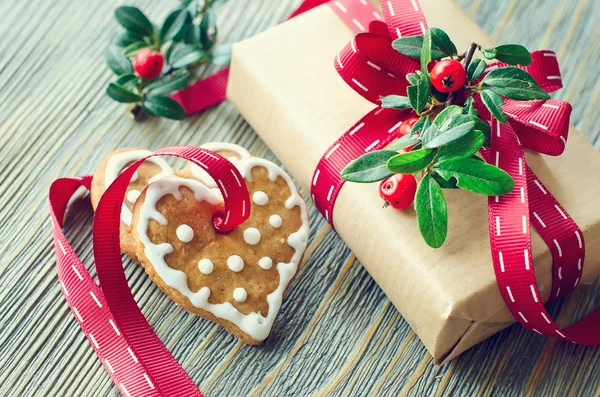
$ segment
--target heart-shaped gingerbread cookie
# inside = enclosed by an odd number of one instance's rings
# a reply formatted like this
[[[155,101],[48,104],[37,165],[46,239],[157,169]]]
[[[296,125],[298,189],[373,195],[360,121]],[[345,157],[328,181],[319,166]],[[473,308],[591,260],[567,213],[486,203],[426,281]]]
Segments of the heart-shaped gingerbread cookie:
[[[221,234],[213,228],[213,216],[222,214],[223,200],[215,182],[201,169],[190,166],[169,176],[151,179],[145,174],[148,184],[137,198],[133,207],[131,225],[128,230],[133,248],[133,255],[143,266],[154,282],[176,302],[191,312],[218,323],[247,343],[258,344],[267,337],[281,305],[284,292],[294,277],[299,266],[308,240],[308,214],[306,205],[289,176],[278,166],[266,160],[252,157],[242,148],[228,144],[208,144],[208,148],[218,152],[236,164],[250,193],[250,218],[230,233]]]
[[[121,251],[137,262],[135,251],[131,234],[131,222],[133,205],[144,188],[151,182],[166,176],[178,175],[190,178],[195,178],[212,188],[217,188],[216,184],[206,171],[193,164],[188,165],[184,170],[175,170],[163,159],[159,157],[153,157],[142,164],[131,179],[123,205],[121,215],[120,241]],[[94,174],[91,191],[91,200],[94,211],[106,189],[116,178],[119,174],[134,162],[151,154],[148,150],[137,148],[123,148],[110,153],[101,163]],[[213,142],[202,145],[202,147],[215,152],[225,157],[233,163],[241,159],[250,157],[248,151],[238,145],[220,142]]]

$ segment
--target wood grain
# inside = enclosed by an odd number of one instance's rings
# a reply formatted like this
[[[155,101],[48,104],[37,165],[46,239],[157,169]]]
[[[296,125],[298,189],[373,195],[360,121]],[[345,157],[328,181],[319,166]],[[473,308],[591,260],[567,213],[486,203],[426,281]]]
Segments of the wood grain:
[[[150,118],[135,122],[128,117],[124,107],[107,99],[103,90],[112,77],[105,66],[101,53],[116,25],[111,11],[123,1],[3,0],[0,8],[0,226],[0,395],[45,396],[109,396],[118,394],[74,320],[58,288],[46,200],[49,182],[58,176],[89,174],[105,154],[118,147],[142,146],[154,149],[173,144],[197,145],[214,140],[237,142],[257,155],[275,158],[230,103],[223,103],[180,123]],[[262,347],[247,347],[213,324],[192,316],[170,302],[134,263],[126,262],[125,270],[136,299],[157,333],[207,395],[253,396],[311,395],[334,396],[524,395],[533,396],[600,395],[600,349],[555,342],[513,326],[480,344],[444,367],[435,367],[421,343],[353,255],[311,205],[312,232],[308,258],[288,295],[272,334]],[[558,52],[566,88],[553,96],[570,100],[574,107],[572,122],[600,148],[600,78],[600,27],[600,8],[595,0],[458,0],[459,4],[498,42],[520,42],[532,49],[549,48]],[[283,20],[300,0],[231,0],[218,10],[223,41],[233,42],[255,34]],[[92,214],[86,197],[74,203],[67,219],[66,235],[93,274],[90,227]],[[600,304],[599,282],[550,307],[567,324]],[[155,20],[161,22],[176,1],[135,1]]]

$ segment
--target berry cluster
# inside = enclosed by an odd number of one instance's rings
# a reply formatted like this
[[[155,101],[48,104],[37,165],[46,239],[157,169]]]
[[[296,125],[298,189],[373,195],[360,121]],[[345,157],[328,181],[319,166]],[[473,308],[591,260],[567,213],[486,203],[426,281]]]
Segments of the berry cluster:
[[[403,37],[394,41],[392,46],[403,55],[420,59],[421,69],[406,75],[409,85],[404,94],[381,97],[381,107],[413,112],[414,116],[406,118],[397,131],[397,140],[384,149],[367,153],[346,166],[340,175],[347,181],[367,183],[380,181],[379,192],[387,204],[398,210],[408,208],[414,200],[419,229],[426,243],[435,248],[442,246],[447,234],[447,208],[442,189],[462,189],[485,195],[501,195],[510,192],[514,186],[512,178],[500,168],[482,161],[478,154],[482,147],[489,146],[490,126],[479,117],[474,101],[477,96],[495,119],[504,124],[508,119],[502,108],[505,98],[520,100],[549,99],[548,94],[539,87],[531,75],[519,67],[499,67],[484,75],[487,62],[474,56],[478,49],[486,59],[496,59],[507,64],[522,66],[531,64],[531,54],[521,45],[505,45],[483,49],[474,42],[462,55],[458,53],[456,47],[445,32],[435,27],[426,31],[424,36]]]
[[[152,115],[173,119],[182,119],[188,116],[181,105],[170,97],[171,93],[187,87],[193,70],[203,64],[210,63],[223,66],[229,64],[231,45],[215,46],[217,28],[215,24],[214,3],[225,0],[205,0],[200,2],[193,0],[180,0],[180,6],[169,14],[159,29],[138,8],[130,6],[121,6],[115,9],[115,18],[122,28],[114,35],[111,43],[105,52],[105,59],[110,69],[118,76],[116,80],[110,83],[106,90],[107,95],[118,102],[135,104],[131,112],[136,116],[143,111]]]

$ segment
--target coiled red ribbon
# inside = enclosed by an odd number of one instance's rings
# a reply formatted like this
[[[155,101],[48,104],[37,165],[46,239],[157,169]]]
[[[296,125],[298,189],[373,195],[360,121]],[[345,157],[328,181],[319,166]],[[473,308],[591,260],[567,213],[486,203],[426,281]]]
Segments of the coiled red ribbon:
[[[531,223],[552,252],[553,262],[553,280],[551,300],[571,292],[580,283],[585,254],[585,245],[582,232],[564,209],[525,163],[524,148],[550,155],[560,155],[564,150],[568,133],[571,107],[568,103],[556,100],[519,102],[507,99],[503,109],[511,121],[502,125],[493,119],[478,97],[475,104],[482,119],[489,120],[491,128],[491,147],[483,152],[485,160],[507,171],[515,181],[515,188],[510,194],[489,198],[489,224],[492,259],[499,288],[506,303],[515,318],[528,329],[537,333],[586,345],[600,344],[600,308],[596,310],[579,322],[565,329],[559,328],[546,311],[537,287],[533,266],[530,230]],[[380,21],[380,15],[364,0],[337,0],[329,3],[332,9],[352,28],[359,33],[334,58],[335,68],[346,83],[367,100],[378,105],[380,96],[395,94],[406,95],[406,74],[413,72],[419,67],[415,60],[401,55],[391,48],[391,42],[398,37],[423,34],[428,27],[417,0],[381,0],[386,25]],[[333,226],[333,211],[336,198],[344,183],[339,172],[350,162],[366,152],[383,148],[396,137],[396,132],[400,124],[415,113],[377,107],[357,122],[331,146],[321,159],[314,173],[311,190],[316,206]],[[532,64],[524,68],[532,75],[543,89],[550,92],[562,87],[557,59],[553,51],[537,51],[532,53]],[[500,62],[487,66],[486,72],[504,65]]]

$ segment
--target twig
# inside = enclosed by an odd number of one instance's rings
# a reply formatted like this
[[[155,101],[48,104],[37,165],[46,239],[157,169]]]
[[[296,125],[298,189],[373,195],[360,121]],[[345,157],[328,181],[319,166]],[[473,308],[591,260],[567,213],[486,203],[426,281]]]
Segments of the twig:
[[[475,51],[478,47],[478,44],[473,42],[468,49],[466,53],[465,61],[464,66],[465,70],[467,69],[474,55]]]

